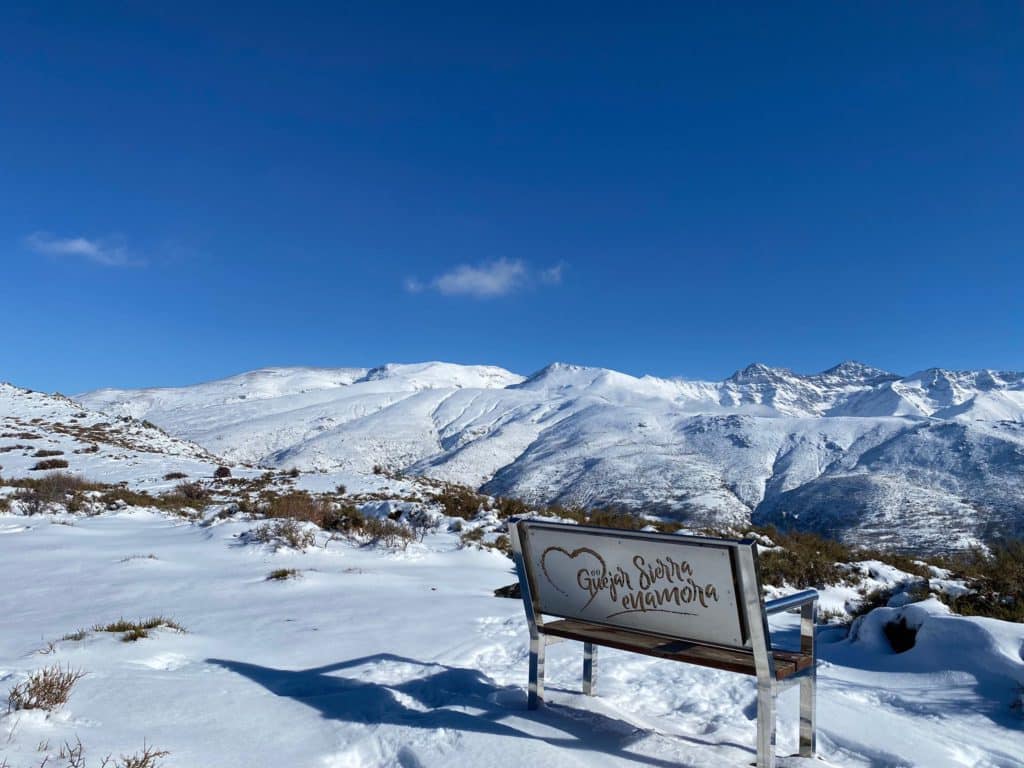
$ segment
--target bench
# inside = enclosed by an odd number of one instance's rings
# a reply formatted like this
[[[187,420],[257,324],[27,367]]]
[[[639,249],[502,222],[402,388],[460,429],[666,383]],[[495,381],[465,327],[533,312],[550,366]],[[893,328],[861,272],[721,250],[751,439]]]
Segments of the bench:
[[[778,691],[797,683],[800,687],[799,755],[806,758],[815,755],[816,660],[814,638],[817,592],[809,590],[768,602],[763,601],[756,543],[751,541],[641,532],[524,519],[509,522],[510,538],[530,633],[528,708],[536,709],[544,699],[544,649],[551,643],[569,639],[583,643],[583,694],[595,694],[598,645],[753,676],[757,680],[757,768],[772,768],[775,764],[776,730],[775,708]],[[800,608],[800,650],[782,650],[772,646],[767,617],[774,613]]]

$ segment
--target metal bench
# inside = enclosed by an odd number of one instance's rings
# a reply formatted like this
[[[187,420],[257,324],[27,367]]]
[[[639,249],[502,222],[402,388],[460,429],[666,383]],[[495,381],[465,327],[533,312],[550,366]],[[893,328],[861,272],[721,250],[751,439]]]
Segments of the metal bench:
[[[799,755],[807,758],[815,754],[816,658],[814,640],[817,594],[813,589],[766,603],[762,598],[756,542],[749,540],[734,540],[598,528],[526,519],[510,523],[510,537],[530,634],[528,707],[536,710],[544,696],[544,659],[546,645],[566,639],[583,642],[583,692],[588,695],[596,693],[597,645],[754,676],[757,681],[757,768],[772,768],[775,764],[776,730],[776,696],[781,689],[800,683]],[[799,651],[773,648],[767,619],[768,615],[797,608],[801,611]]]

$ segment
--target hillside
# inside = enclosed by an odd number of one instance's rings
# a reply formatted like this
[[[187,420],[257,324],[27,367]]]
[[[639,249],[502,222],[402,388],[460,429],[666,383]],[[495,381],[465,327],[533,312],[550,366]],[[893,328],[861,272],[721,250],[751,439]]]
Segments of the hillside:
[[[160,484],[167,473],[175,472],[193,476],[209,476],[220,462],[218,458],[195,443],[169,435],[151,423],[123,415],[114,417],[88,408],[61,395],[47,395],[0,382],[0,476],[42,476],[47,468],[64,469],[96,481],[111,482],[129,482],[135,485]]]
[[[756,522],[808,528],[847,539],[926,549],[962,546],[1000,534],[1024,533],[1024,374],[992,371],[954,372],[934,368],[905,377],[849,361],[811,376],[755,363],[721,382],[636,377],[605,369],[553,364],[526,378],[496,367],[428,363],[364,369],[269,368],[206,384],[172,389],[98,390],[76,398],[92,409],[152,422],[231,461],[266,467],[326,472],[370,472],[374,466],[467,484],[494,495],[518,496],[534,502],[641,507],[694,523]]]

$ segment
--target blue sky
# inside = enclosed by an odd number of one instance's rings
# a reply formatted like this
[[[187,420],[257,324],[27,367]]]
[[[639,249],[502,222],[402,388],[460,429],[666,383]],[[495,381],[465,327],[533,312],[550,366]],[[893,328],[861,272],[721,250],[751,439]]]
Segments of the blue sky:
[[[850,357],[906,373],[928,366],[1024,369],[1024,7],[1017,3],[933,3],[301,4],[213,10],[185,3],[163,10],[133,5],[41,4],[6,9],[0,31],[0,379],[39,389],[73,392],[95,387],[184,384],[267,365],[363,365],[432,359],[496,364],[527,373],[555,359],[634,372],[720,379],[753,360],[814,372]]]

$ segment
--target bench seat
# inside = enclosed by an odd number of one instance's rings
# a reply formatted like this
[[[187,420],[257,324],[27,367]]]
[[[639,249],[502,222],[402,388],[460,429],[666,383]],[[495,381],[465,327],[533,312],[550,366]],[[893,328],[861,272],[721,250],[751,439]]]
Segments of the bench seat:
[[[542,634],[624,650],[670,660],[681,661],[722,670],[751,675],[757,675],[753,651],[729,648],[671,639],[624,629],[569,619],[545,622]],[[786,650],[772,649],[775,662],[776,679],[783,680],[811,667],[815,661],[811,655]]]

